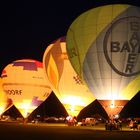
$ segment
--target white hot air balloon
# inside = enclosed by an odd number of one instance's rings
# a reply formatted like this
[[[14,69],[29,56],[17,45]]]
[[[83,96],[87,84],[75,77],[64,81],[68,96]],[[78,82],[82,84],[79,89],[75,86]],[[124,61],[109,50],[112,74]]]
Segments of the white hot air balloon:
[[[66,39],[67,45],[67,49],[69,57],[73,67],[80,76],[87,84],[90,89],[109,115],[110,116],[118,114],[129,100],[131,100],[140,90],[140,81],[139,83],[140,73],[140,8],[135,6],[123,4],[116,4],[112,5],[108,5],[94,8],[80,15],[72,24],[69,28]],[[131,82],[135,83],[138,82],[138,86],[130,90],[134,92],[124,92],[127,87]]]

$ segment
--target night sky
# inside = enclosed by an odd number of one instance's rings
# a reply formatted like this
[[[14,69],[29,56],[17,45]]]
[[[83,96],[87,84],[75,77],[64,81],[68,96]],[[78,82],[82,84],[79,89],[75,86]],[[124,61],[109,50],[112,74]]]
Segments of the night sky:
[[[0,72],[8,64],[13,61],[24,58],[29,58],[36,59],[42,61],[43,54],[47,46],[43,46],[41,43],[45,41],[48,46],[52,41],[53,41],[62,36],[66,35],[68,29],[71,24],[79,15],[88,10],[95,7],[107,4],[114,3],[120,3],[120,0],[113,0],[113,2],[107,2],[107,0],[72,0],[66,1],[62,0],[56,1],[58,0],[46,0],[42,1],[42,0],[37,1],[31,0],[23,0],[12,2],[6,1],[2,3],[0,9],[1,9],[0,26]],[[124,3],[136,5],[140,5],[140,0],[134,0],[130,2],[127,0],[121,0],[121,3]]]
[[[6,1],[1,3],[0,10],[1,15],[0,20],[0,72],[2,72],[3,68],[8,64],[15,60],[27,58],[34,59],[42,61],[43,54],[47,46],[43,45],[44,42],[48,45],[53,41],[62,36],[66,35],[68,29],[71,24],[79,15],[88,10],[95,7],[108,4],[119,3],[124,3],[133,5],[140,6],[140,0],[113,0],[113,2],[106,0],[58,0],[60,1],[54,0],[43,0],[45,1],[40,0],[36,1],[32,0],[16,0],[16,2],[10,1]],[[138,97],[134,100],[139,100],[140,97]]]

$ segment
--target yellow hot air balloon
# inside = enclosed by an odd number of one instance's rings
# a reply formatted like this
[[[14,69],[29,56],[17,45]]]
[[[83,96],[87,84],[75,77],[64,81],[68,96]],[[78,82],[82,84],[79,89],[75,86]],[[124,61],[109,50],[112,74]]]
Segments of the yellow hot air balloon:
[[[16,108],[18,109],[24,118],[27,118],[31,113],[34,110],[49,96],[52,90],[44,77],[44,73],[42,65],[42,63],[38,61],[30,59],[22,59],[13,62],[5,67],[2,74],[3,84],[3,88],[9,99],[11,99]]]
[[[67,45],[67,51],[72,65],[81,78],[85,81],[90,89],[109,115],[110,116],[118,114],[129,100],[139,91],[140,91],[140,44],[140,8],[135,6],[124,4],[115,4],[113,5],[108,5],[94,8],[82,14],[73,22],[69,28],[66,39]],[[138,85],[137,87],[133,86],[132,88],[133,83],[137,83]],[[131,86],[131,90],[129,93],[128,90]]]
[[[2,85],[2,78],[0,78],[0,116],[8,109],[10,108],[12,104],[9,104],[7,96],[3,90]]]
[[[46,75],[46,77],[50,83],[51,87],[55,94],[58,98],[62,104],[63,104],[69,115],[73,116],[77,116],[82,109],[89,104],[95,100],[95,99],[92,93],[88,90],[87,86],[83,84],[83,83],[72,67],[67,55],[65,37],[61,37],[63,38],[60,38],[56,41],[50,44],[47,48],[44,54],[43,59],[43,64]]]

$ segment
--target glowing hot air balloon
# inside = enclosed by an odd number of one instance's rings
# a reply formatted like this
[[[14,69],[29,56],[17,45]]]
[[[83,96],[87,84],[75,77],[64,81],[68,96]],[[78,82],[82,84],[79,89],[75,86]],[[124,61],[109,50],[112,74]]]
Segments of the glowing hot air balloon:
[[[69,115],[73,116],[77,116],[82,109],[89,104],[95,100],[94,96],[92,94],[88,89],[86,85],[83,84],[78,75],[77,75],[72,67],[67,55],[66,48],[66,44],[64,36],[48,46],[44,54],[43,60],[43,64],[46,75],[46,77],[50,83],[52,89],[62,104],[63,104]]]
[[[95,8],[88,11],[82,14],[73,22],[68,31],[66,40],[67,44],[67,51],[71,62],[73,66],[76,71],[80,76],[87,84],[90,89],[105,109],[109,115],[114,115],[118,114],[125,105],[140,89],[140,41],[140,8],[134,6],[122,4],[117,4],[113,5],[108,5]],[[133,87],[129,93],[127,89],[131,88],[130,87],[130,83],[136,83],[137,80],[138,84],[137,88]]]
[[[2,78],[0,78],[0,118],[1,116],[6,110],[10,108],[12,104],[9,104],[7,96],[3,90],[2,85]]]
[[[42,63],[38,61],[29,59],[21,59],[23,60],[18,60],[13,62],[5,67],[2,74],[3,84],[4,91],[5,91],[9,99],[11,99],[16,108],[18,109],[24,118],[26,118],[30,115],[32,111],[38,107],[50,94],[52,90],[44,77],[44,73],[42,65]]]

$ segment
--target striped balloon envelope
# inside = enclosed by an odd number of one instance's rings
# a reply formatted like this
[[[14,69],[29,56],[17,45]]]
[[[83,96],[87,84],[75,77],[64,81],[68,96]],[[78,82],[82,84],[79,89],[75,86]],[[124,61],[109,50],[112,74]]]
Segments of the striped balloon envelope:
[[[129,100],[131,100],[140,90],[140,42],[140,8],[135,6],[124,4],[115,4],[113,5],[107,5],[91,9],[77,17],[71,25],[68,30],[66,39],[67,45],[67,51],[72,65],[81,78],[85,81],[90,89],[98,100],[102,105],[108,114],[110,116],[118,114]],[[137,83],[137,86],[130,86],[131,81],[133,83]],[[128,88],[132,87],[131,88],[131,92],[128,92]]]
[[[64,106],[69,115],[73,116],[77,116],[81,110],[95,100],[94,96],[93,95],[89,90],[87,87],[81,80],[71,65],[71,64],[68,58],[66,50],[66,46],[65,37],[62,37],[57,40],[53,42],[47,47],[43,57],[43,64],[46,77],[50,83],[52,89],[57,97]]]
[[[38,61],[30,59],[20,59],[22,60],[17,60],[7,65],[4,69],[2,73],[2,77],[3,83],[2,85],[5,93],[7,94],[8,98],[12,101],[16,108],[17,108],[24,118],[27,118],[31,113],[33,111],[45,100],[47,99],[51,92],[52,91],[49,85],[44,77],[44,73],[42,63]]]

